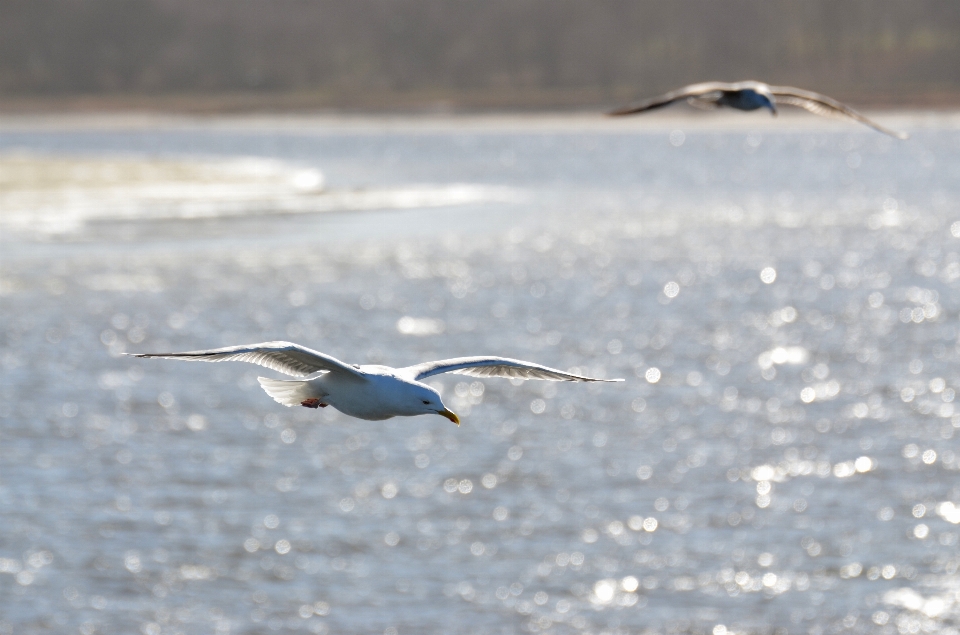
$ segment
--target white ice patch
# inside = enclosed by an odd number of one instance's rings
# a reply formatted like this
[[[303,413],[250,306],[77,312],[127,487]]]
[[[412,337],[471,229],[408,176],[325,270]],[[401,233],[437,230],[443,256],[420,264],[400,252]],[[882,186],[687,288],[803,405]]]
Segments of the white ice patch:
[[[913,589],[903,587],[892,590],[884,594],[883,599],[884,603],[920,613],[930,618],[934,618],[942,616],[949,611],[955,605],[955,599],[952,594],[947,594],[925,598]]]
[[[409,316],[404,316],[398,320],[396,327],[398,332],[405,335],[422,336],[444,333],[445,329],[445,324],[443,320],[428,318],[417,318]]]
[[[774,365],[781,365],[785,364],[796,365],[806,363],[809,358],[809,352],[805,348],[797,346],[791,346],[789,347],[777,347],[768,351],[761,353],[758,358],[758,365],[765,370],[770,368]]]
[[[512,202],[520,199],[517,191],[509,188],[466,184],[420,185],[378,189],[338,190],[325,189],[322,171],[263,158],[213,159],[146,159],[131,157],[69,158],[28,155],[8,155],[0,158],[0,227],[43,234],[67,234],[81,230],[88,222],[176,219],[202,219],[272,214],[291,214],[384,209],[406,209],[452,206],[489,202]]]

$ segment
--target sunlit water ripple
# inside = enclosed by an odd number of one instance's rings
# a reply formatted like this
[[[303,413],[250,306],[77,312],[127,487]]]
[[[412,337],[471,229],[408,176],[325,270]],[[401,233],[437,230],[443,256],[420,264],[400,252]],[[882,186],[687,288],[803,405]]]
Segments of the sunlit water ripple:
[[[0,148],[78,155],[141,154],[255,156],[321,169],[330,188],[470,184],[525,193],[523,198],[446,207],[347,214],[91,223],[63,235],[6,234],[0,292],[3,335],[0,417],[0,633],[458,633],[956,633],[960,614],[960,495],[958,331],[960,283],[960,132],[922,129],[904,144],[861,130],[726,132],[503,131],[296,132],[268,130],[52,131],[4,133]],[[241,364],[206,365],[126,359],[121,352],[196,348],[287,338],[351,361],[403,365],[434,358],[493,352],[601,375],[628,377],[626,384],[594,386],[439,377],[445,400],[465,421],[459,429],[438,416],[365,423],[328,410],[283,409],[262,393],[254,378],[270,372]]]

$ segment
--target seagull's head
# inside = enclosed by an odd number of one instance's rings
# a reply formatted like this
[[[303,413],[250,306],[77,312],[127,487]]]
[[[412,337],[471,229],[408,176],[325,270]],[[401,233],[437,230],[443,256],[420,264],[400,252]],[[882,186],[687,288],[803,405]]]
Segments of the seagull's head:
[[[778,112],[776,107],[776,103],[773,94],[768,90],[757,90],[757,95],[761,102],[761,107],[769,109],[772,116],[777,116]]]
[[[757,83],[751,87],[743,88],[733,93],[732,100],[728,105],[730,105],[741,110],[746,110],[750,111],[763,108],[769,109],[773,116],[778,115],[777,111],[775,99],[773,94],[769,87],[763,84]]]
[[[418,385],[418,390],[414,391],[410,398],[416,400],[413,408],[421,414],[437,414],[446,418],[460,426],[460,422],[459,417],[445,406],[438,391],[426,385]]]

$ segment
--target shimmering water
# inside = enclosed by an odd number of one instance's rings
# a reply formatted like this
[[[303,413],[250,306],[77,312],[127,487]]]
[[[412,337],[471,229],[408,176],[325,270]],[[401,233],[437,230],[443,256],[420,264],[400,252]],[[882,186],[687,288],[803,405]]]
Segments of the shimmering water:
[[[0,149],[73,156],[258,157],[320,169],[332,189],[469,184],[512,188],[516,199],[429,209],[171,220],[92,222],[61,234],[4,231],[0,307],[3,337],[0,427],[0,633],[512,633],[956,633],[960,616],[960,493],[958,331],[960,280],[960,131],[946,124],[919,129],[903,144],[859,128],[673,129],[670,123],[643,128],[479,125],[470,128],[382,125],[375,121],[350,127],[188,124],[128,129],[6,129]],[[459,429],[438,416],[365,423],[328,410],[284,409],[263,394],[254,378],[271,372],[243,364],[206,365],[124,358],[122,352],[182,350],[276,339],[291,339],[350,361],[404,365],[435,358],[491,352],[628,380],[625,384],[594,386],[439,377],[445,400],[465,421]]]

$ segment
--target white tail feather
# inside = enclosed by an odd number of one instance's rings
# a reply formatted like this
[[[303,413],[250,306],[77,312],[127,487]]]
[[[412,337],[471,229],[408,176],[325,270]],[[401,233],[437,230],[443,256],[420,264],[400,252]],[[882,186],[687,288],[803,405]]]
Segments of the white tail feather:
[[[289,407],[301,405],[304,400],[317,397],[311,387],[309,381],[268,379],[263,377],[258,377],[258,381],[266,393],[276,401],[281,404]]]

